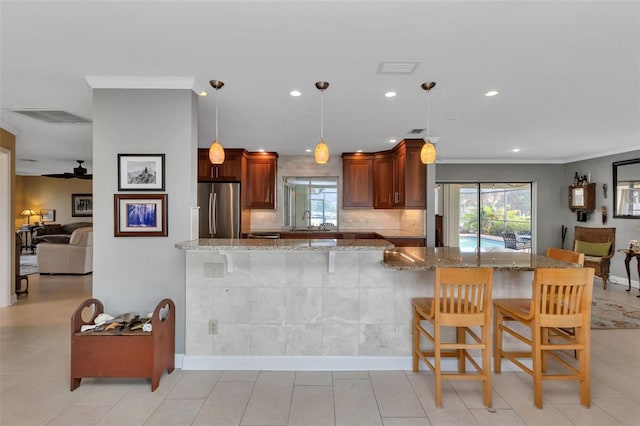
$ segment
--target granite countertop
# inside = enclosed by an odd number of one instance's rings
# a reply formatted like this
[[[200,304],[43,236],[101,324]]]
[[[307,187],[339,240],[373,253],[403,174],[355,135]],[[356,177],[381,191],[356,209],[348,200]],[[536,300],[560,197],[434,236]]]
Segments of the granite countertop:
[[[521,252],[503,252],[499,251],[471,252],[462,252],[457,248],[444,247],[436,248],[414,247],[401,247],[385,251],[383,264],[390,269],[417,271],[431,271],[438,267],[491,267],[498,271],[532,271],[536,268],[556,268],[579,267],[581,265],[553,259],[544,256]]]
[[[219,250],[236,250],[240,251],[251,250],[299,250],[322,251],[366,251],[377,250],[381,251],[393,248],[394,245],[384,240],[368,239],[199,239],[174,244],[176,248],[185,250],[196,251]]]

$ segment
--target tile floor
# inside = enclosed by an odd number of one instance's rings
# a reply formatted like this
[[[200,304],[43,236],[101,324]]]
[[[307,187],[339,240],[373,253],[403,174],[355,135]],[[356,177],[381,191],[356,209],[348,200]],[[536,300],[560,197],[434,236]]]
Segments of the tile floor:
[[[0,309],[0,425],[380,425],[640,425],[640,330],[593,330],[592,373],[592,408],[580,407],[577,382],[545,382],[544,387],[544,410],[534,408],[529,376],[514,372],[493,376],[494,413],[483,408],[479,382],[444,382],[444,409],[434,407],[434,382],[432,374],[399,371],[339,372],[199,371],[175,371],[162,377],[158,391],[151,393],[149,381],[140,379],[85,379],[75,392],[69,392],[69,317],[76,306],[91,294],[91,277],[59,277],[31,275],[29,295],[20,295],[17,305]],[[605,293],[597,280],[594,293],[640,306],[636,288],[629,295],[621,285],[613,285]]]

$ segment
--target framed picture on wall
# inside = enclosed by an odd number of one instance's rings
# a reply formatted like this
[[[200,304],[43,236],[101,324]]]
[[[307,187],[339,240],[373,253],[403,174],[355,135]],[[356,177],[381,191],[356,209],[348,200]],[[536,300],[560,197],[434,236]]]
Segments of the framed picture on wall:
[[[118,191],[165,191],[165,175],[164,171],[165,165],[165,154],[118,154]]]
[[[168,236],[167,203],[167,194],[114,194],[114,237]]]
[[[55,222],[55,220],[56,214],[55,216],[56,210],[54,209],[41,209],[39,213],[40,214],[41,222]]]
[[[72,194],[72,217],[91,217],[93,212],[92,199],[92,194]]]

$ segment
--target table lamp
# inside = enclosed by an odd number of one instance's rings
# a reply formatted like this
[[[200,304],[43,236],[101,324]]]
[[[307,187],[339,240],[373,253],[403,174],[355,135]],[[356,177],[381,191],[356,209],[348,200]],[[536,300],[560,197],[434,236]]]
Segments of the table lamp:
[[[30,224],[30,216],[32,215],[36,215],[37,213],[32,209],[24,209],[20,214],[20,215],[25,216],[27,216],[27,224]]]

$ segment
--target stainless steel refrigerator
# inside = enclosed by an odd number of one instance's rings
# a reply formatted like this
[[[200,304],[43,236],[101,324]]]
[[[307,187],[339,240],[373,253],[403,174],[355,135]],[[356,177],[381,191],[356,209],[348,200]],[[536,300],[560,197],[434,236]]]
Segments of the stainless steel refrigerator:
[[[199,238],[240,238],[240,220],[241,216],[240,187],[240,183],[198,183],[199,228]]]

